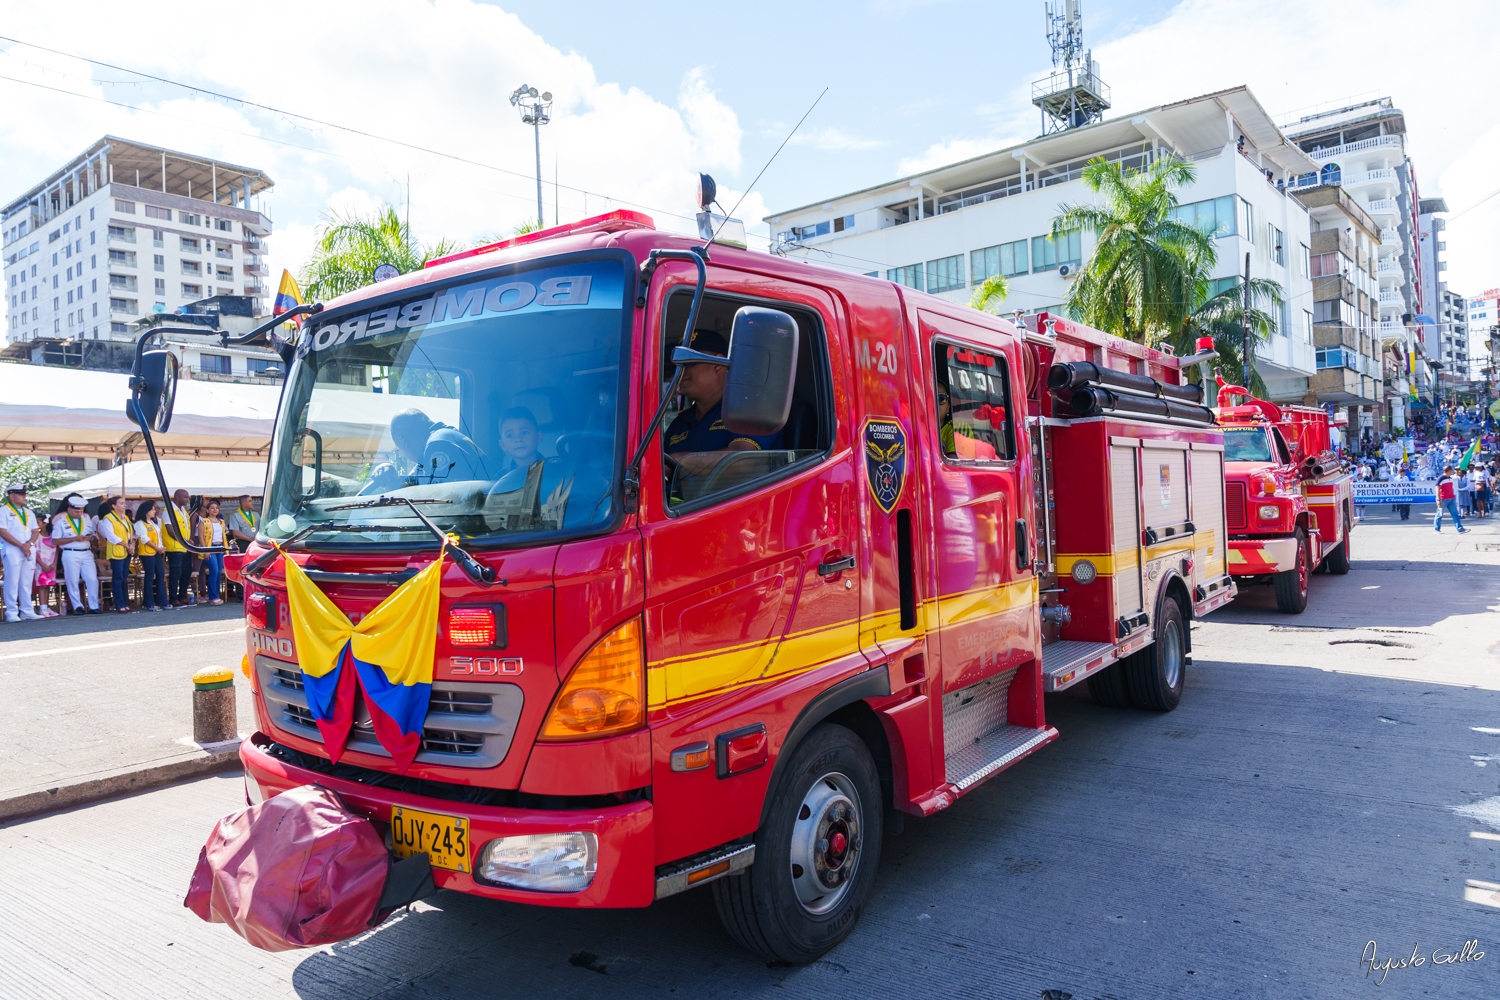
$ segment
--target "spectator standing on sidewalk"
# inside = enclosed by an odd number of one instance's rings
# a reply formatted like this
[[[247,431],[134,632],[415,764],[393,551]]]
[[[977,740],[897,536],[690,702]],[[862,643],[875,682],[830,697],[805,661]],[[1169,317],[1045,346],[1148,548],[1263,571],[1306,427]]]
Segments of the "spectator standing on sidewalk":
[[[1460,512],[1465,516],[1472,516],[1472,483],[1466,470],[1455,469],[1454,478],[1457,496],[1457,502]]]
[[[66,506],[53,521],[51,537],[60,550],[60,556],[71,614],[99,614],[99,583],[92,543],[97,528],[86,512],[87,501],[81,495],[75,493],[66,497]]]
[[[129,613],[128,584],[128,572],[129,560],[135,545],[135,535],[129,523],[129,516],[116,507],[122,502],[117,498],[111,497],[105,499],[101,504],[96,524],[97,533],[105,541],[105,555],[111,569],[111,591],[113,606],[117,613]]]
[[[259,518],[253,507],[253,498],[249,495],[241,495],[238,499],[238,506],[229,516],[227,526],[239,552],[244,553],[253,541],[258,530]]]
[[[189,603],[189,593],[190,553],[165,524],[161,526],[162,540],[166,556],[167,583],[170,608],[186,607]],[[173,494],[172,503],[167,514],[175,521],[182,539],[192,538],[187,507],[190,497],[186,489],[179,489]]]
[[[1489,472],[1483,464],[1478,464],[1473,468],[1474,502],[1477,516],[1481,518],[1487,517],[1491,482]]]
[[[138,507],[135,514],[136,549],[143,569],[143,583],[142,587],[143,609],[148,611],[167,610],[171,607],[164,570],[164,547],[162,537],[163,531],[155,501],[147,500]]]
[[[210,499],[204,502],[202,512],[196,519],[196,542],[201,546],[223,547],[226,543],[227,533],[225,524],[220,517],[220,504],[218,500]],[[215,553],[204,556],[202,561],[207,577],[207,590],[208,604],[218,606],[224,603],[221,594],[221,584],[224,567],[224,553]]]
[[[1434,521],[1434,532],[1440,532],[1444,510],[1450,515],[1459,533],[1466,533],[1468,529],[1464,528],[1457,509],[1456,485],[1451,474],[1455,471],[1453,465],[1446,465],[1437,480],[1435,489],[1437,508]]]
[[[32,605],[32,584],[36,566],[36,546],[41,533],[38,518],[26,505],[27,486],[23,483],[8,484],[6,501],[0,508],[0,558],[4,568],[3,595],[6,621],[41,620]]]

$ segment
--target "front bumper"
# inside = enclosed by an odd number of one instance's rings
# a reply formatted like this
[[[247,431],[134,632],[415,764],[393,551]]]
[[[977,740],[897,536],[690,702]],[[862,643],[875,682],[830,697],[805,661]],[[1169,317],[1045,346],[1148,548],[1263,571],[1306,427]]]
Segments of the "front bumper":
[[[482,806],[396,791],[314,772],[277,759],[246,739],[239,748],[247,779],[256,783],[265,798],[300,785],[315,784],[339,793],[350,809],[370,819],[383,834],[387,830],[394,805],[466,818],[470,824],[470,868],[484,844],[496,837],[565,832],[593,832],[598,839],[596,876],[588,888],[576,893],[554,893],[503,888],[477,882],[470,874],[434,868],[432,872],[436,886],[507,901],[537,905],[584,908],[644,907],[655,897],[653,805],[648,801],[584,809],[553,810]]]
[[[1232,576],[1259,576],[1289,570],[1295,568],[1297,559],[1297,541],[1295,537],[1262,539],[1230,539],[1228,545],[1228,569]]]

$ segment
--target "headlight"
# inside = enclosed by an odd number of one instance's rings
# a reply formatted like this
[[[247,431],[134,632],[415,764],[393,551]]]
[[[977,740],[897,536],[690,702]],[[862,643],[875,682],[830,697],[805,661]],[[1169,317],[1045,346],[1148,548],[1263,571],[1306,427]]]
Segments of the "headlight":
[[[588,888],[595,876],[597,859],[597,837],[594,833],[578,832],[515,836],[492,840],[482,847],[475,875],[483,881],[514,888],[551,892],[575,892]]]
[[[1263,505],[1258,508],[1258,513],[1261,520],[1279,520],[1281,515],[1280,508],[1274,505]]]
[[[1073,581],[1081,585],[1091,584],[1097,577],[1097,569],[1093,563],[1086,559],[1079,559],[1073,563],[1070,573]]]

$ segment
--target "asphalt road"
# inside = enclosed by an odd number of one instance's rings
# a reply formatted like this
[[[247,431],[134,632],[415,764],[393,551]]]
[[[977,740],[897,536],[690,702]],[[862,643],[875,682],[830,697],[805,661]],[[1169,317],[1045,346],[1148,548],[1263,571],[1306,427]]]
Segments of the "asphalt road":
[[[216,777],[0,829],[0,997],[405,997],[850,996],[1056,998],[1500,997],[1500,703],[1500,556],[1475,547],[1499,536],[1486,524],[1470,536],[1434,536],[1426,524],[1362,526],[1352,574],[1314,579],[1313,607],[1296,619],[1276,615],[1266,593],[1253,591],[1194,630],[1195,660],[1181,706],[1169,715],[1101,709],[1072,692],[1048,698],[1047,715],[1063,737],[933,818],[913,821],[886,843],[875,894],[851,938],[815,965],[774,969],[738,950],[720,929],[707,891],[690,892],[641,912],[548,911],[442,893],[357,940],[313,952],[257,953],[222,927],[202,924],[180,905],[197,852],[214,819],[243,801],[239,777]],[[1374,940],[1377,963],[1419,952],[1422,965],[1367,974],[1360,957]],[[1474,939],[1484,958],[1460,963],[1440,961]]]

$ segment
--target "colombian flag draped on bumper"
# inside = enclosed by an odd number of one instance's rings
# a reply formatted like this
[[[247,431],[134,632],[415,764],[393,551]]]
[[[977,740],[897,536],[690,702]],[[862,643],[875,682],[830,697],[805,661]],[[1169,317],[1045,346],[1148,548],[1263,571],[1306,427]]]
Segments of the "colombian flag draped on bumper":
[[[403,773],[417,755],[429,702],[433,674],[443,554],[392,593],[355,626],[292,559],[284,556],[290,615],[297,645],[307,701],[332,760],[338,762],[353,724],[356,685],[363,692],[377,738]]]

